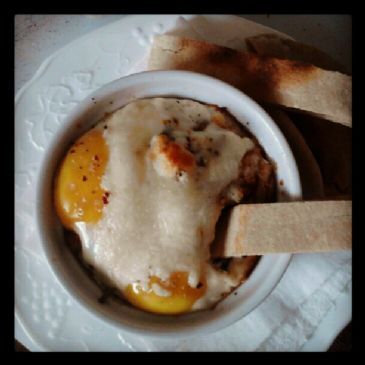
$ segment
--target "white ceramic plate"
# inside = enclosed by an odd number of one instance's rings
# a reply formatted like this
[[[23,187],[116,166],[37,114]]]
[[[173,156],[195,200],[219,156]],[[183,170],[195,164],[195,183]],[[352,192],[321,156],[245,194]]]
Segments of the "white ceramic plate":
[[[16,212],[15,233],[15,259],[16,337],[32,350],[112,350],[148,350],[148,345],[143,338],[135,339],[132,347],[123,333],[91,316],[80,308],[62,289],[51,274],[41,250],[38,234],[34,225],[34,210],[36,203],[34,197],[34,184],[40,159],[50,137],[60,126],[66,114],[89,93],[104,84],[127,74],[129,69],[143,56],[153,34],[160,33],[173,26],[178,16],[131,16],[97,30],[67,45],[45,61],[32,79],[16,95],[15,123],[16,148],[15,153]],[[250,28],[242,18],[228,17],[236,31],[251,29],[250,34],[255,34],[255,27]],[[256,32],[267,32],[267,28],[256,25]],[[338,331],[338,327],[335,332],[327,333],[327,338],[333,338]]]

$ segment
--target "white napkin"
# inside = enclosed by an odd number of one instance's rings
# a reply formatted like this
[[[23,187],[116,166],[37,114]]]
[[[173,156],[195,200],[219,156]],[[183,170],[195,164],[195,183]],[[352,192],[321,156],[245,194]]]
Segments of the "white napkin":
[[[352,252],[337,252],[318,254],[300,254],[294,255],[289,267],[278,285],[262,304],[247,316],[232,326],[213,334],[206,336],[198,336],[182,340],[170,341],[172,340],[142,338],[130,335],[123,335],[123,340],[131,350],[140,351],[300,351],[311,337],[328,312],[334,307],[337,297],[342,293],[351,290],[352,274]],[[238,29],[234,26],[230,27],[225,24],[224,29],[203,16],[198,16],[189,21],[180,16],[171,34],[182,35],[192,38],[206,40],[210,42],[237,49],[245,49],[244,39],[254,31],[255,26]],[[129,71],[129,74],[146,70],[147,66],[148,52],[145,57]]]

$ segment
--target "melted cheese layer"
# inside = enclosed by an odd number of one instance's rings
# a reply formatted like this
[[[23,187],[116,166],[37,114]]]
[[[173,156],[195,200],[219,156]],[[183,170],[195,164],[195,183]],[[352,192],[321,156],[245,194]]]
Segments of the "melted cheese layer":
[[[188,283],[194,289],[204,277],[208,286],[203,298],[196,302],[193,309],[205,308],[219,300],[222,294],[239,284],[239,278],[215,270],[209,264],[209,245],[214,237],[215,225],[223,207],[221,201],[223,190],[238,177],[240,162],[245,153],[254,147],[253,142],[217,125],[211,120],[224,120],[225,115],[216,108],[193,101],[168,98],[155,98],[135,101],[109,115],[95,127],[102,132],[109,150],[109,157],[101,184],[104,190],[109,192],[108,204],[104,206],[102,217],[96,224],[78,222],[74,226],[81,237],[84,260],[103,274],[111,285],[125,291],[128,286],[136,283],[143,288],[147,288],[151,276],[166,280],[175,272],[188,272]]]

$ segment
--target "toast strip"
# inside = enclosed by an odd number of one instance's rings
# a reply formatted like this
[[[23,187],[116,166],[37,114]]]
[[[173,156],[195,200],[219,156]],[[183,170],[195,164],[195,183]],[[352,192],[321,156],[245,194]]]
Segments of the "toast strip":
[[[151,51],[148,66],[149,70],[169,70],[173,69],[194,71],[212,76],[222,80],[238,88],[259,102],[274,104],[312,114],[331,121],[352,127],[352,77],[340,73],[321,69],[311,64],[298,61],[262,56],[249,52],[243,52],[201,41],[168,35],[155,36]]]
[[[228,228],[220,243],[215,245],[214,257],[238,257],[246,255],[259,255],[275,253],[294,253],[317,252],[344,250],[350,250],[352,246],[352,201],[312,201],[307,202],[272,203],[264,204],[242,204],[234,207],[231,211],[228,220]]]
[[[245,40],[248,48],[259,55],[300,61],[312,64],[318,67],[326,70],[335,71],[346,73],[345,68],[325,53],[315,47],[292,40],[280,37],[275,34],[263,34],[251,37],[250,37]]]

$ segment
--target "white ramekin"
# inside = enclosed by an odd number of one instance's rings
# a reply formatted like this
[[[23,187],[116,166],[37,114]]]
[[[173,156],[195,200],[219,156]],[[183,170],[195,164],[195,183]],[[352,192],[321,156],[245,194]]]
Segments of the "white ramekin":
[[[119,303],[99,304],[98,299],[101,293],[99,288],[89,279],[67,248],[62,238],[62,230],[54,210],[52,195],[54,174],[57,165],[72,142],[101,118],[105,113],[113,111],[136,99],[151,97],[168,97],[173,96],[192,99],[224,107],[256,136],[268,155],[277,167],[277,178],[284,182],[285,193],[277,195],[279,200],[301,200],[301,187],[298,169],[291,151],[284,137],[272,119],[257,103],[240,91],[229,85],[214,78],[192,72],[180,71],[153,71],[134,74],[114,81],[98,89],[77,105],[64,122],[62,127],[53,137],[44,155],[37,182],[37,223],[48,264],[59,282],[72,297],[84,308],[100,319],[125,331],[145,335],[176,337],[211,333],[234,323],[254,309],[274,288],[287,268],[291,256],[287,254],[266,255],[262,257],[258,265],[248,280],[236,290],[237,295],[231,295],[223,301],[213,310],[206,311],[177,316],[162,316],[149,314]],[[284,188],[278,185],[278,190]]]

